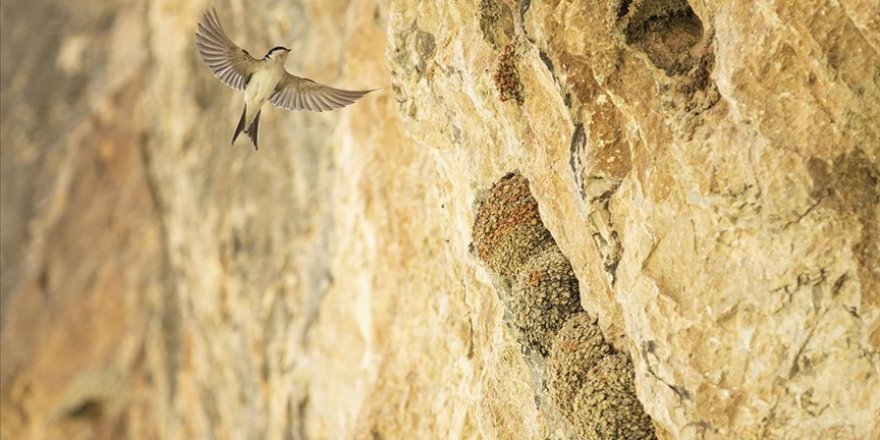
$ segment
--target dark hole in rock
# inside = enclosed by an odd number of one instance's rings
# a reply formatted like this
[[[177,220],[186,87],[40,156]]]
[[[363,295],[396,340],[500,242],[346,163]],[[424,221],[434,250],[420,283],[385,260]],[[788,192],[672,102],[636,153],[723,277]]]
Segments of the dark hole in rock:
[[[68,418],[82,419],[86,419],[94,421],[101,418],[103,411],[103,404],[99,401],[92,399],[87,399],[78,405],[70,409],[66,414]]]
[[[622,0],[618,10],[618,14],[617,18],[620,19],[627,15],[629,11],[629,8],[632,2],[632,0]]]
[[[627,44],[646,54],[653,64],[666,72],[669,76],[686,74],[700,64],[703,47],[700,43],[703,35],[703,23],[685,0],[657,0],[623,1],[618,15],[628,20],[624,32]]]

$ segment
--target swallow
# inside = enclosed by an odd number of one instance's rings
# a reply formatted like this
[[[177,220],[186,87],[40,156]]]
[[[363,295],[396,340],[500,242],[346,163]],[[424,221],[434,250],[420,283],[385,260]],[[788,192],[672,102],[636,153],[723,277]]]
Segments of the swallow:
[[[291,50],[282,46],[272,47],[261,60],[255,58],[228,38],[219,20],[216,10],[212,8],[204,13],[195,33],[196,46],[201,59],[212,71],[217,78],[226,85],[244,93],[244,109],[235,130],[231,143],[235,142],[242,130],[250,139],[257,150],[259,123],[262,105],[267,101],[280,108],[290,111],[332,111],[352,104],[372,90],[343,90],[324,85],[307,78],[295,76],[286,71],[284,65]]]

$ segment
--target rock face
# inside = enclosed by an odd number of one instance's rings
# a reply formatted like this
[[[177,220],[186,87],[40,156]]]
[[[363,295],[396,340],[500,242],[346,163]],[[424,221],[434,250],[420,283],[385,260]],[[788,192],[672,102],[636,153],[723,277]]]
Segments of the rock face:
[[[205,2],[6,0],[0,6],[2,229],[0,436],[4,438],[573,438],[590,436],[565,417],[640,407],[659,438],[880,438],[880,90],[880,6],[873,0],[724,2],[715,0],[452,0],[444,2],[343,0],[230,2],[216,5],[225,28],[253,54],[281,43],[293,49],[288,70],[345,89],[384,87],[347,110],[327,115],[263,111],[260,151],[229,142],[242,97],[219,83],[197,57],[192,36]],[[554,412],[551,366],[539,360],[573,316],[586,316],[605,356],[590,368],[568,404]],[[532,202],[517,212],[517,197],[497,201],[499,210],[543,222],[540,230],[521,228],[535,255],[516,254],[502,236],[480,233],[498,227],[478,212],[494,184],[512,173],[527,181]],[[570,291],[576,281],[578,305],[539,296],[548,291]],[[518,320],[505,319],[506,298],[522,298]],[[623,389],[635,390],[615,403],[601,397]],[[517,272],[538,257],[549,262]]]
[[[496,286],[505,308],[505,321],[509,321],[535,375],[534,384],[536,400],[551,400],[540,408],[550,421],[559,413],[562,420],[549,423],[558,428],[555,434],[591,440],[608,438],[656,440],[654,427],[637,398],[633,383],[633,367],[628,355],[616,352],[606,341],[595,321],[581,309],[578,283],[570,264],[544,226],[540,216],[537,202],[531,194],[528,181],[518,173],[510,173],[494,184],[476,209],[474,226],[475,252],[496,276]],[[544,399],[545,383],[550,399]]]

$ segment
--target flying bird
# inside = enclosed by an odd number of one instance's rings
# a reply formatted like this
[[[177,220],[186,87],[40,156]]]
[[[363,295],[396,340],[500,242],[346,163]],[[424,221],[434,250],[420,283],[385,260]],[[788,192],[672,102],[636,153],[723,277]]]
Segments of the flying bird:
[[[279,45],[269,50],[263,58],[257,59],[231,41],[227,36],[220,23],[216,10],[212,8],[203,15],[195,35],[197,49],[201,59],[225,85],[244,92],[244,108],[232,139],[233,144],[242,130],[250,138],[256,150],[261,108],[267,100],[277,107],[287,110],[332,111],[349,105],[373,90],[354,91],[338,89],[321,84],[309,79],[292,75],[285,70],[284,65],[291,50]]]

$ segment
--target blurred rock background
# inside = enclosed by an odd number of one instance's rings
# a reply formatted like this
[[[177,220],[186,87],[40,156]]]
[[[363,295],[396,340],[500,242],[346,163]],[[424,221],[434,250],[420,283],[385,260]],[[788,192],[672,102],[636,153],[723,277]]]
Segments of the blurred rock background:
[[[880,7],[874,0],[733,2],[718,0],[454,0],[442,2],[348,0],[217,2],[227,32],[254,55],[280,43],[292,49],[288,70],[342,88],[381,88],[356,105],[341,112],[310,114],[269,110],[263,115],[260,151],[227,143],[240,111],[241,97],[215,79],[197,57],[192,35],[208,2],[5,0],[0,4],[2,223],[0,435],[4,439],[53,438],[559,438],[566,431],[540,410],[529,366],[505,321],[496,281],[471,251],[475,204],[495,181],[514,169],[529,179],[545,225],[575,270],[583,309],[598,319],[608,341],[632,356],[639,399],[663,438],[799,438],[860,439],[880,437],[880,170]]]

